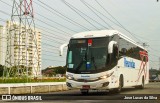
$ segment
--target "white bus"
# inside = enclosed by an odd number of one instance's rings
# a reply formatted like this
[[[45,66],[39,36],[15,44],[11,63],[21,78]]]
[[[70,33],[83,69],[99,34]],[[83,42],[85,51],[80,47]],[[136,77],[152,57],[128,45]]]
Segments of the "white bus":
[[[63,48],[66,46],[68,47],[67,54],[66,64],[67,68],[66,77],[67,78],[66,83],[69,89],[75,88],[80,89],[82,94],[86,94],[91,90],[96,90],[103,89],[108,90],[113,89],[117,91],[118,92],[120,92],[123,87],[127,87],[132,86],[143,89],[145,84],[149,83],[149,70],[148,55],[147,50],[128,37],[119,32],[115,30],[103,30],[99,31],[90,31],[86,32],[78,33],[72,36],[69,42],[69,44],[65,44],[60,47],[60,54],[61,56],[63,52]]]

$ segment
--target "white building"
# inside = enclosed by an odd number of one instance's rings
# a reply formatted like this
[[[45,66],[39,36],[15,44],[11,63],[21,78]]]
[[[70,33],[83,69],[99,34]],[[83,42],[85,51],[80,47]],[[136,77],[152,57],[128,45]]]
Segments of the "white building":
[[[25,70],[25,73],[29,74],[33,76],[41,75],[41,34],[40,30],[36,29],[35,30],[35,36],[34,33],[34,29],[32,28],[26,27],[26,28],[22,26],[20,28],[19,23],[12,23],[9,21],[6,22],[6,23],[4,35],[7,37],[8,34],[11,38],[7,43],[8,43],[9,51],[5,53],[11,55],[11,61],[9,60],[7,60],[11,62],[11,65],[10,64],[6,64],[6,66],[14,66],[20,65],[24,66],[28,68],[29,69]],[[7,55],[8,57],[10,56],[8,55]],[[3,60],[2,60],[3,62],[5,61]],[[21,69],[21,67],[18,68]]]
[[[4,26],[0,25],[0,64],[3,65],[5,64],[5,60],[6,50],[6,41],[5,28]]]

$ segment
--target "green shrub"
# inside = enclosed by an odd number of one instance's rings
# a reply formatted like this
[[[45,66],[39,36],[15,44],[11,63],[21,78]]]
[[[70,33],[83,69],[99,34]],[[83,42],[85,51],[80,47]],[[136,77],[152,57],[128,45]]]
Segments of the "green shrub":
[[[52,78],[54,77],[50,78],[44,78],[40,79],[36,78],[25,78],[27,77],[19,78],[16,77],[12,78],[6,78],[8,79],[4,78],[6,79],[0,78],[0,83],[31,83],[44,82],[65,82],[66,80],[66,78]]]

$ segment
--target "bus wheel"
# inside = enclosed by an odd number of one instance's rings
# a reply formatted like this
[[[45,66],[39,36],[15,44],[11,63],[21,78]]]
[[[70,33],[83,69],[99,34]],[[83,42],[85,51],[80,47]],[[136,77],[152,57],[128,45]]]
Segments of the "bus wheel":
[[[121,92],[123,84],[123,78],[124,77],[120,76],[119,81],[119,87],[114,90],[118,93]]]
[[[144,89],[144,83],[145,85],[144,81],[145,83],[144,79],[144,75],[142,78],[142,84],[138,86],[135,87],[139,89]]]
[[[81,89],[80,92],[81,90],[81,94],[86,95],[88,94],[89,90],[85,89]]]

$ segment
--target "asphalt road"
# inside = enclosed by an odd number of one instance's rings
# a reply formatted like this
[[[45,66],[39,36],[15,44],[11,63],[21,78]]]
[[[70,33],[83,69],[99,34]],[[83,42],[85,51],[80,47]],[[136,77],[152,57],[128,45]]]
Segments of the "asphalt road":
[[[160,103],[160,82],[153,82],[148,84],[146,84],[144,89],[137,89],[133,87],[127,88],[123,88],[121,92],[122,93],[116,93],[113,91],[107,92],[109,91],[102,91],[96,92],[98,91],[92,91],[87,95],[82,95],[79,90],[72,90],[64,91],[54,92],[48,93],[36,94],[34,95],[41,96],[43,100],[43,102],[66,103],[72,103],[70,102],[77,103],[102,103],[107,102],[112,103],[116,102],[125,103],[131,102],[129,103]],[[37,102],[39,102],[38,100]],[[125,99],[126,98],[128,99]]]
[[[97,95],[97,96],[101,95],[99,96],[105,95],[103,96],[107,95],[106,96],[112,95],[127,94],[160,94],[160,82],[152,82],[148,84],[146,84],[144,89],[137,89],[133,87],[123,88],[121,92],[119,94],[115,93],[112,91],[108,93],[108,91],[98,91],[100,92],[93,91],[89,92],[88,96]],[[58,96],[83,96],[80,92],[80,90],[68,90],[68,91],[52,92],[48,94],[50,94]]]

